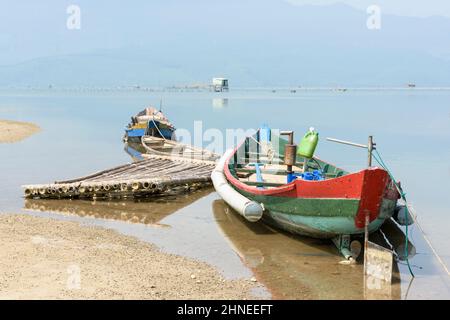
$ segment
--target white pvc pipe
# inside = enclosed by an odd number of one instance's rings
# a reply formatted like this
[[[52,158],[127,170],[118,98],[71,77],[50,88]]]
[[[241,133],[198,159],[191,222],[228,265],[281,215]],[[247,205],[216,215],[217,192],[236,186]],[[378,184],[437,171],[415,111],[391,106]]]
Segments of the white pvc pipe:
[[[217,164],[211,175],[212,182],[216,191],[222,198],[229,205],[246,219],[251,222],[255,222],[261,219],[264,209],[260,204],[245,197],[232,188],[228,182],[224,174],[224,168],[226,160],[232,155],[233,151],[232,149],[228,149],[220,159]]]

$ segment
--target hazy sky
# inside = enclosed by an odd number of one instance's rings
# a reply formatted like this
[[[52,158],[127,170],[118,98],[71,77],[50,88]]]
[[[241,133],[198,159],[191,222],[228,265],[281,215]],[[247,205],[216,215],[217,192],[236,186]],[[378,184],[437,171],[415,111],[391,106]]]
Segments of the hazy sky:
[[[118,79],[127,83],[188,83],[208,79],[214,75],[226,75],[235,79],[234,83],[255,85],[273,83],[331,84],[336,83],[349,83],[357,85],[416,82],[431,85],[450,85],[450,0],[200,0],[134,0],[126,3],[121,0],[0,0],[0,83],[36,83],[45,76],[44,83],[63,83],[69,85],[69,80],[79,83],[102,83],[110,79]],[[67,27],[67,7],[74,4],[81,8],[81,29],[73,30]],[[373,4],[379,5],[382,13],[380,28],[373,30],[366,24],[371,15],[366,9]]]
[[[76,53],[101,48],[105,49],[139,44],[139,37],[141,43],[148,43],[159,34],[177,32],[173,30],[181,25],[178,21],[196,25],[200,29],[199,33],[212,28],[213,24],[233,26],[237,21],[222,21],[221,10],[234,10],[238,15],[241,11],[250,16],[239,22],[243,27],[246,21],[256,20],[255,16],[267,17],[284,12],[289,4],[296,5],[327,5],[344,3],[361,11],[362,27],[364,22],[367,7],[372,4],[379,4],[383,14],[414,16],[444,15],[450,18],[450,0],[281,0],[230,0],[224,1],[212,0],[134,0],[128,4],[117,0],[50,0],[30,1],[0,0],[0,65],[4,65],[44,56]],[[80,5],[82,16],[82,29],[77,32],[70,32],[66,29],[67,7],[71,4]],[[336,10],[336,16],[342,13]]]
[[[305,4],[328,5],[338,3],[344,3],[353,7],[364,10],[369,6],[374,4],[379,5],[384,13],[393,14],[404,16],[410,16],[425,17],[435,15],[450,17],[450,0],[285,0],[292,4],[304,5]]]

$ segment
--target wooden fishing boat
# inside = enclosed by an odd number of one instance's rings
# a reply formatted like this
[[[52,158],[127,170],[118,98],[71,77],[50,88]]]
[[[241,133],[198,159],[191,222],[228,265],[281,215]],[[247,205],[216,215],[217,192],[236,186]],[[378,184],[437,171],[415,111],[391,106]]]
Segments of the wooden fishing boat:
[[[208,150],[196,147],[192,145],[185,144],[178,141],[169,140],[162,138],[150,136],[144,136],[141,141],[141,145],[145,151],[142,155],[143,158],[146,158],[146,154],[155,155],[168,156],[172,158],[185,158],[195,160],[201,160],[208,161],[212,162],[216,160],[221,157],[217,154]]]
[[[213,182],[218,192],[225,201],[250,221],[256,221],[260,218],[269,223],[293,233],[318,238],[331,238],[345,257],[350,258],[355,255],[350,248],[351,236],[364,234],[367,220],[368,233],[378,230],[385,220],[390,219],[396,210],[399,194],[387,171],[377,167],[369,167],[358,172],[351,173],[316,157],[308,158],[292,156],[292,135],[290,142],[272,132],[268,135],[271,139],[261,140],[262,133],[258,131],[255,135],[248,137],[235,149],[226,153],[213,173]],[[234,192],[240,193],[239,198]]]
[[[131,156],[134,161],[138,161],[156,155],[169,157],[173,159],[180,158],[195,160],[199,160],[212,163],[221,157],[217,154],[208,150],[200,148],[173,140],[169,140],[162,138],[150,136],[143,136],[140,143],[129,142],[125,143],[124,150]]]
[[[124,138],[125,146],[125,151],[135,160],[141,160],[146,158],[146,155],[154,155],[167,156],[173,158],[186,158],[199,160],[212,161],[217,160],[220,156],[213,152],[177,141],[175,134],[175,128],[162,113],[154,108],[150,107],[139,113],[132,119],[131,123],[127,126]]]
[[[161,111],[156,109],[152,107],[148,107],[131,118],[131,121],[125,129],[124,141],[138,142],[140,143],[142,136],[150,136],[157,137],[169,140],[175,139],[174,134],[175,128]]]

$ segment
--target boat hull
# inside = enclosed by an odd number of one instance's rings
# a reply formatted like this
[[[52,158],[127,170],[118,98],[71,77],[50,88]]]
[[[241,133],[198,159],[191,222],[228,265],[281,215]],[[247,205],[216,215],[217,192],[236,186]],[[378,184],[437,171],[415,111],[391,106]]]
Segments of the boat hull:
[[[236,169],[230,156],[225,165],[224,172],[228,182],[235,190],[247,198],[262,204],[264,208],[263,220],[271,224],[293,233],[318,238],[331,238],[341,235],[352,235],[364,233],[366,221],[366,217],[370,218],[368,227],[370,232],[378,230],[384,222],[394,214],[399,195],[387,172],[380,168],[370,168],[354,173],[347,174],[339,177],[320,181],[310,181],[299,179],[275,188],[262,188],[249,185],[239,180],[236,176]]]
[[[263,215],[263,222],[292,233],[321,239],[333,238],[340,235],[355,235],[364,233],[364,228],[360,228],[355,225],[355,219],[361,202],[357,200],[321,199],[299,199],[291,200],[279,199],[282,201],[273,206],[266,201],[262,202],[266,209]],[[396,205],[396,201],[385,199],[379,214],[377,218],[370,222],[368,228],[370,232],[378,230],[384,222],[392,216],[395,210]],[[285,205],[296,208],[295,214],[284,209]],[[245,195],[255,201],[262,200],[247,194]],[[315,214],[310,213],[315,212]]]
[[[168,120],[160,110],[159,111],[152,107],[148,107],[142,111],[132,118],[132,120],[125,129],[125,133],[124,140],[132,142],[139,142],[142,137],[147,135],[152,136],[160,137],[168,140],[172,140],[175,132],[175,128]]]
[[[130,141],[135,142],[140,142],[140,140],[143,136],[147,135],[147,133],[150,129],[155,128],[153,124],[149,124],[149,127],[141,128],[127,128],[125,131],[126,138]],[[171,140],[173,136],[174,132],[175,131],[171,128],[161,126],[157,128],[159,129],[158,133],[161,133],[164,138],[168,140]]]

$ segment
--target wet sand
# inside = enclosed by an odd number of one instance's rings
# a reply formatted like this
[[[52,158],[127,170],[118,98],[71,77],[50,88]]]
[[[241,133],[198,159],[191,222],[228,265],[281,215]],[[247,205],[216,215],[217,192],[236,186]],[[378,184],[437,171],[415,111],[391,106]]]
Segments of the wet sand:
[[[0,120],[0,143],[12,143],[20,141],[34,134],[41,129],[36,125],[31,123],[6,120]]]
[[[211,266],[205,263],[175,255],[161,252],[154,246],[131,237],[122,235],[114,231],[97,227],[81,225],[77,222],[65,221],[57,221],[52,219],[25,215],[4,214],[0,216],[0,299],[252,299],[251,290],[258,286],[254,279],[226,280]]]

